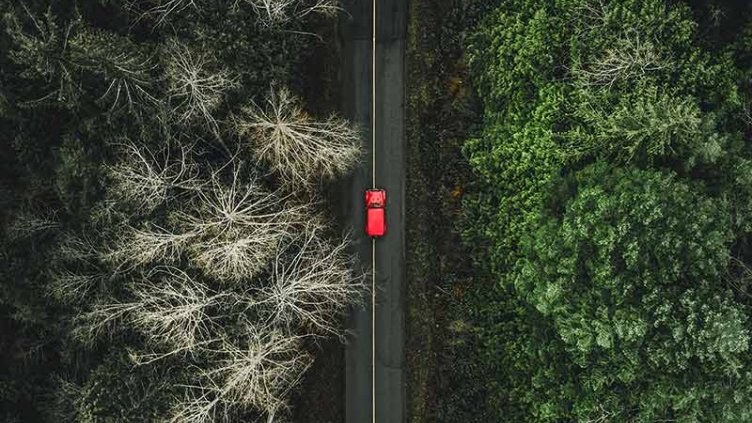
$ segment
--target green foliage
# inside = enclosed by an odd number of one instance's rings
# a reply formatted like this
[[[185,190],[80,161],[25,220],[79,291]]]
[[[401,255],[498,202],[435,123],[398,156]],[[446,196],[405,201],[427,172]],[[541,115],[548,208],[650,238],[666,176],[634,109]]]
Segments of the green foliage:
[[[745,421],[752,418],[752,362],[748,359],[751,305],[736,263],[749,263],[750,194],[743,181],[750,180],[749,130],[742,124],[748,87],[738,66],[748,56],[742,40],[734,48],[709,48],[689,6],[660,1],[514,0],[505,2],[487,16],[469,46],[469,59],[485,112],[485,124],[477,136],[467,141],[464,150],[479,184],[465,199],[464,236],[476,249],[478,270],[492,281],[494,289],[480,288],[468,303],[476,309],[472,324],[477,326],[478,357],[493,374],[489,398],[501,421]]]
[[[493,105],[493,110],[506,110],[512,115],[529,110],[532,105],[531,101],[538,96],[538,89],[546,85],[555,78],[558,71],[557,64],[561,62],[565,39],[566,23],[563,18],[553,6],[553,2],[541,2],[511,1],[491,14],[469,47],[469,62],[476,74],[476,86],[481,99],[488,105]]]
[[[723,287],[728,265],[728,247],[732,237],[727,209],[723,202],[702,196],[702,191],[677,180],[676,176],[641,170],[610,168],[601,161],[577,173],[572,184],[577,188],[573,198],[560,199],[564,209],[562,216],[544,214],[536,232],[522,242],[525,255],[514,272],[516,292],[550,320],[564,344],[570,360],[588,371],[579,382],[584,395],[603,398],[617,386],[630,395],[608,399],[619,404],[614,410],[637,408],[634,418],[644,422],[659,416],[720,415],[714,407],[697,404],[685,407],[685,393],[667,394],[659,404],[638,404],[644,381],[654,379],[670,380],[681,375],[688,386],[712,385],[712,390],[701,389],[703,396],[712,392],[727,397],[727,404],[749,412],[747,403],[733,399],[733,393],[748,381],[740,376],[749,364],[747,353],[749,348],[748,309],[735,302],[732,293]],[[575,407],[576,412],[591,413],[595,401],[588,399]],[[734,381],[729,389],[718,385],[718,380]],[[693,378],[682,376],[691,369]]]
[[[475,214],[468,221],[484,222],[468,229],[468,234],[477,233],[482,238],[489,238],[493,245],[491,265],[508,266],[510,255],[519,241],[519,235],[525,233],[531,214],[537,210],[551,181],[555,177],[563,159],[561,151],[554,138],[552,129],[565,103],[564,94],[561,86],[553,86],[540,94],[541,100],[531,114],[536,120],[505,121],[503,116],[490,115],[480,138],[470,140],[463,146],[470,163],[484,185],[491,189],[470,197],[467,201],[468,208]]]
[[[663,92],[659,94],[656,87],[650,87],[644,92],[627,93],[619,98],[618,103],[612,104],[599,98],[589,98],[590,92],[581,92],[577,103],[576,118],[583,124],[574,127],[563,135],[566,153],[574,158],[596,155],[608,157],[617,162],[626,163],[654,163],[677,157],[688,167],[693,167],[698,163],[714,163],[723,152],[725,141],[716,131],[716,122],[712,113],[702,113],[698,102],[691,97],[683,98]]]

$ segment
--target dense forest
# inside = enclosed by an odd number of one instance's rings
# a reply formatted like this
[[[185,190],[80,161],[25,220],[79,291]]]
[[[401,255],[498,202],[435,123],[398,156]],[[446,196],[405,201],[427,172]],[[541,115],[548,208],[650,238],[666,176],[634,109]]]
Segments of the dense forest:
[[[408,53],[408,221],[409,328],[408,353],[409,407],[414,421],[481,422],[749,422],[752,412],[752,6],[733,0],[412,0]],[[317,368],[323,343],[340,340],[345,307],[362,300],[362,276],[353,270],[348,241],[327,213],[326,189],[361,161],[360,132],[337,115],[324,60],[337,49],[326,42],[339,7],[329,0],[30,0],[0,1],[0,422],[130,422],[297,421],[294,401],[318,407],[327,385],[344,381]],[[310,374],[322,374],[327,383],[309,383],[317,392],[305,392]]]
[[[59,1],[33,0],[0,3],[0,218],[0,420],[4,422],[186,422],[282,420],[289,416],[289,400],[314,361],[320,340],[342,336],[344,307],[361,299],[361,276],[352,270],[347,241],[332,224],[321,201],[326,184],[349,171],[360,159],[360,133],[334,113],[332,104],[305,105],[306,91],[324,92],[326,81],[314,81],[312,56],[324,39],[318,31],[340,11],[328,0],[237,0]]]
[[[465,38],[471,78],[482,107],[482,122],[462,148],[475,177],[464,198],[463,236],[476,257],[475,287],[463,300],[458,319],[471,328],[465,357],[479,366],[464,370],[468,395],[482,391],[483,403],[455,399],[467,421],[604,422],[752,422],[752,360],[749,352],[752,318],[752,108],[752,18],[747,2],[694,2],[651,0],[505,0],[486,14],[472,34]]]

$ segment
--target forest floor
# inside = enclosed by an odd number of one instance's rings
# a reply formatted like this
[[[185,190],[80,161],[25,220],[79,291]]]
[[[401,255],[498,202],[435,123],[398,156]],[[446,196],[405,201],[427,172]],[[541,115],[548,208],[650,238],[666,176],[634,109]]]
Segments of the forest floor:
[[[458,228],[463,192],[470,180],[469,169],[460,149],[478,116],[462,55],[462,35],[467,0],[412,0],[408,18],[407,65],[407,150],[406,217],[407,285],[406,352],[408,422],[448,421],[451,417],[443,411],[454,387],[452,370],[458,358],[456,346],[462,342],[462,326],[457,317],[463,293],[472,282],[472,264],[462,244]]]

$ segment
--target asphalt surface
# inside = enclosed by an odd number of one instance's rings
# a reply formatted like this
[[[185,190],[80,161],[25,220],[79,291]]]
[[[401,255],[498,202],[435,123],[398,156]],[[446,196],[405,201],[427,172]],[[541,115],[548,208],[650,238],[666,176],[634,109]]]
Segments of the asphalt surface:
[[[375,241],[376,306],[375,333],[375,409],[377,422],[400,423],[405,421],[404,332],[405,254],[404,224],[405,164],[405,105],[404,67],[407,0],[377,0],[376,105],[376,186],[387,191],[386,215],[387,219],[387,235]],[[345,0],[342,30],[342,54],[343,112],[363,129],[366,152],[362,165],[344,184],[341,192],[343,213],[353,230],[355,247],[365,270],[371,271],[372,242],[363,232],[365,215],[363,197],[364,190],[371,187],[372,150],[371,141],[371,76],[372,4],[367,0]],[[349,335],[346,351],[346,423],[372,422],[371,331],[371,307],[368,303],[365,308],[352,308],[348,320]]]

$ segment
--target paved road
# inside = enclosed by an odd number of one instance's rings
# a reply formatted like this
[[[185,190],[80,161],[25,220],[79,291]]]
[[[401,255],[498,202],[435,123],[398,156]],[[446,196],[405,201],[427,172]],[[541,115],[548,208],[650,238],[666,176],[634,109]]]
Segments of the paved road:
[[[375,243],[376,252],[375,267],[377,290],[375,345],[376,355],[375,374],[375,401],[376,421],[380,423],[400,423],[405,421],[404,336],[405,249],[404,236],[404,177],[405,173],[404,80],[404,64],[407,0],[377,0],[376,115],[376,184],[387,191],[387,235]],[[363,191],[371,186],[371,68],[371,2],[367,0],[344,0],[345,14],[342,37],[343,41],[343,111],[363,128],[367,151],[362,167],[345,183],[342,192],[343,211],[354,229],[356,248],[365,268],[371,270],[371,240],[363,235],[364,214]],[[352,309],[348,321],[348,329],[351,333],[346,351],[346,423],[366,423],[372,421],[371,334],[371,309],[369,304],[365,309]]]

